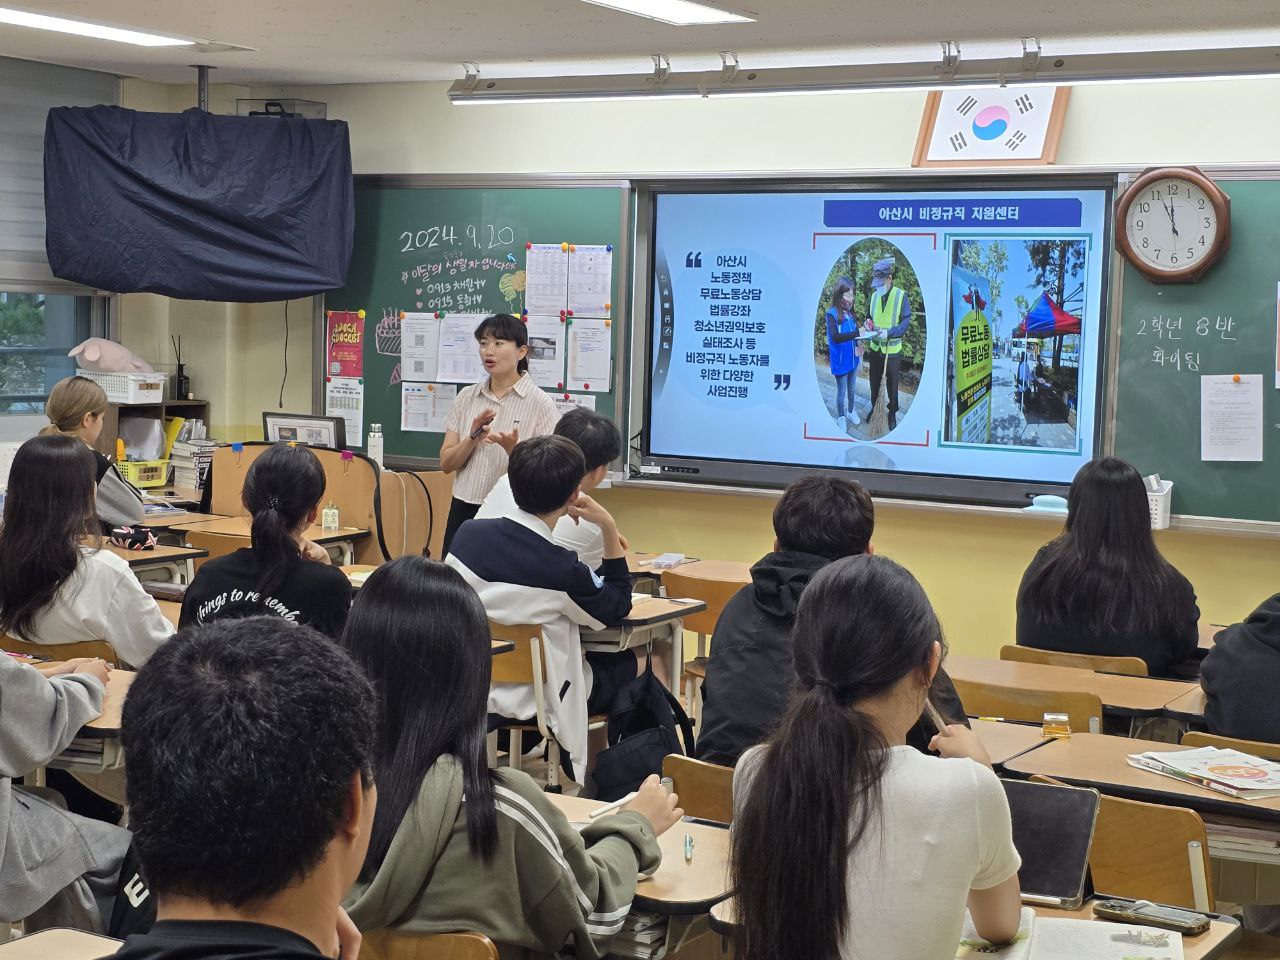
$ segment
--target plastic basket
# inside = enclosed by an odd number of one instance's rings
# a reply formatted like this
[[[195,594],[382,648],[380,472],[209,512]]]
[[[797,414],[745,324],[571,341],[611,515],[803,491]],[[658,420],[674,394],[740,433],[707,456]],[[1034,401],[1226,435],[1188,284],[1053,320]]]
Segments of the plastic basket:
[[[105,390],[109,402],[120,404],[164,403],[168,374],[163,372],[143,373],[124,373],[95,371],[80,369],[77,374],[99,384]]]
[[[1173,481],[1161,480],[1161,490],[1157,493],[1148,491],[1147,495],[1152,529],[1160,530],[1170,528],[1170,513],[1173,485]]]
[[[115,465],[126,481],[141,489],[164,486],[167,482],[169,469],[169,460],[138,461],[119,461]]]

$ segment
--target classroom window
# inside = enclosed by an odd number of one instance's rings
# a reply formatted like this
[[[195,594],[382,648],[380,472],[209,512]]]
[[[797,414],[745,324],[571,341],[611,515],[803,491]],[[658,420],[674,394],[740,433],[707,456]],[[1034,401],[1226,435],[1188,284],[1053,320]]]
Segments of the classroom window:
[[[90,335],[94,308],[93,297],[68,294],[53,294],[0,291],[0,414],[38,414],[43,412],[45,399],[54,384],[75,372],[75,361],[66,354]]]

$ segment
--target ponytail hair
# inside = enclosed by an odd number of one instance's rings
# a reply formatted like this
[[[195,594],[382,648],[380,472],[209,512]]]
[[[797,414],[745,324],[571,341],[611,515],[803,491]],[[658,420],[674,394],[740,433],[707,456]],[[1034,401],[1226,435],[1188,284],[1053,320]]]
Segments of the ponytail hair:
[[[285,580],[294,564],[304,562],[295,537],[310,511],[320,503],[326,487],[324,470],[315,454],[305,446],[280,443],[273,446],[253,461],[246,474],[242,492],[242,504],[252,515],[251,538],[253,552],[262,572],[258,585],[259,591],[265,593],[278,588]]]
[[[101,415],[108,409],[108,398],[103,388],[93,380],[78,375],[65,378],[55,384],[45,403],[45,413],[51,423],[40,431],[40,435],[75,435],[87,414]]]
[[[739,918],[739,956],[745,960],[839,960],[848,934],[847,878],[849,858],[880,811],[880,785],[890,760],[886,742],[873,717],[859,706],[913,673],[926,688],[934,643],[942,643],[941,627],[921,586],[907,570],[885,557],[861,555],[832,562],[813,579],[802,594],[793,631],[796,683],[781,725],[747,772],[748,790],[739,805],[731,841],[730,869]]]

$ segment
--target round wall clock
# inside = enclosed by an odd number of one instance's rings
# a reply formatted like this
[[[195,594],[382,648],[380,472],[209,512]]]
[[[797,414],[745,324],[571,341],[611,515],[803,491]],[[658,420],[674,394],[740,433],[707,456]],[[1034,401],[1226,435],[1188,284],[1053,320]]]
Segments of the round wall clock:
[[[1192,166],[1148,169],[1128,187],[1117,203],[1116,238],[1118,249],[1134,267],[1151,281],[1159,283],[1195,282],[1227,251],[1230,235],[1230,199],[1211,179]]]

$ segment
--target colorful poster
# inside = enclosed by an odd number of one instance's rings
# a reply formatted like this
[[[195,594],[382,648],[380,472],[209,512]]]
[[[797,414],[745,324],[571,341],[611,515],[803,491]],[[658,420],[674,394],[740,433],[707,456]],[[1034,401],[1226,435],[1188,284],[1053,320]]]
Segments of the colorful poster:
[[[365,324],[365,311],[328,311],[328,324],[327,355],[326,374],[332,377],[355,378],[363,377],[363,340]]]
[[[951,392],[954,420],[948,423],[947,439],[964,443],[987,444],[991,437],[992,381],[992,332],[985,313],[991,297],[989,281],[957,266],[951,273],[953,326],[951,352],[948,358],[952,368],[953,386]]]

